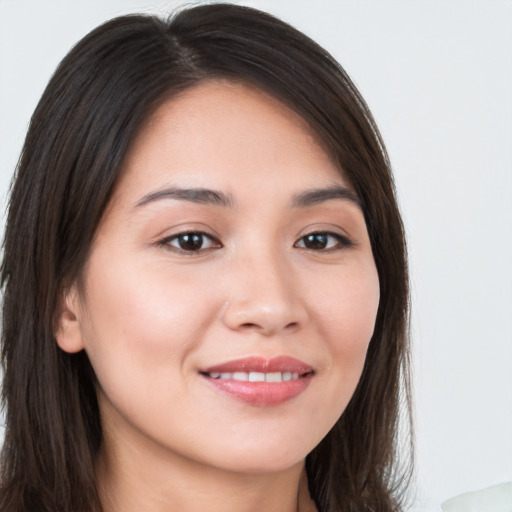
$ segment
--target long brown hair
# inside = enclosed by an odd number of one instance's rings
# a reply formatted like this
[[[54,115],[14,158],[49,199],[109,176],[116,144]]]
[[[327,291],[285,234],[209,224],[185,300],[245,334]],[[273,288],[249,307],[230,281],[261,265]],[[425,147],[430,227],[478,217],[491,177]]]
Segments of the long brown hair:
[[[105,23],[83,38],[62,61],[47,87],[33,115],[12,187],[0,279],[4,290],[2,343],[3,385],[2,393],[6,425],[1,464],[0,508],[5,511],[70,511],[99,512],[101,508],[96,486],[94,464],[102,439],[94,373],[85,352],[69,355],[58,348],[53,335],[56,305],[63,288],[78,278],[86,262],[94,234],[119,175],[126,152],[145,119],[161,102],[204,80],[219,78],[245,82],[259,87],[288,105],[307,121],[356,192],[361,202],[379,275],[381,296],[375,328],[360,383],[341,419],[305,460],[310,490],[320,512],[399,511],[401,494],[410,474],[411,446],[406,447],[405,465],[399,463],[398,423],[402,412],[406,421],[411,417],[407,335],[408,315],[408,283],[404,233],[396,201],[388,156],[371,113],[347,74],[324,49],[284,22],[254,9],[228,4],[212,4],[181,10],[167,20],[145,15],[124,16]]]

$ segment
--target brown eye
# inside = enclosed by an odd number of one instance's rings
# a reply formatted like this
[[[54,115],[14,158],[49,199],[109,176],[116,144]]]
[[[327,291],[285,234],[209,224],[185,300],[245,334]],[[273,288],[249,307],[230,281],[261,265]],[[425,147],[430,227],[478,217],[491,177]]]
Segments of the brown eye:
[[[205,233],[199,232],[187,232],[174,235],[163,240],[160,244],[180,251],[191,252],[198,252],[216,247],[220,247],[220,243]]]
[[[324,249],[328,246],[329,239],[328,235],[321,233],[316,233],[305,236],[303,239],[305,247],[309,249],[319,250]]]
[[[298,247],[316,251],[331,250],[346,248],[351,246],[354,244],[346,237],[336,233],[326,232],[314,232],[316,233],[311,233],[301,238],[295,245]]]

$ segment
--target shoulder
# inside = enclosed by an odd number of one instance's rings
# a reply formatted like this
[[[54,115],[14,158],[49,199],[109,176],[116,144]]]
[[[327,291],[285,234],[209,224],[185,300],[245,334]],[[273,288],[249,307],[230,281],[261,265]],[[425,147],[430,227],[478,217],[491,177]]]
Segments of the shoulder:
[[[446,501],[442,505],[443,512],[512,512],[512,481],[476,491],[470,492],[457,496]]]

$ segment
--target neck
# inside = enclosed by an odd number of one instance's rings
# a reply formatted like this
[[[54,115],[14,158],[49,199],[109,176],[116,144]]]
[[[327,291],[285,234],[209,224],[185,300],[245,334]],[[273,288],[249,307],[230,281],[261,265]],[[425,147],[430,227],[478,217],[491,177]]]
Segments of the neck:
[[[152,455],[144,447],[130,446],[112,448],[111,444],[105,444],[110,447],[102,450],[97,462],[97,474],[104,512],[132,512],[149,509],[153,512],[169,512],[179,510],[183,512],[241,512],[262,512],[297,512],[299,483],[304,466],[303,461],[282,471],[256,474],[226,471],[215,467],[207,466],[169,454],[165,457]]]

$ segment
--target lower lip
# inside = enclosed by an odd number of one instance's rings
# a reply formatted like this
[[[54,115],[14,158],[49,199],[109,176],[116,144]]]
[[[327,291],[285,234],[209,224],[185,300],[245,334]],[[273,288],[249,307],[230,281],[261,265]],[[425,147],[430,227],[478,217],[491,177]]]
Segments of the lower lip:
[[[246,403],[257,406],[276,406],[284,403],[294,398],[304,391],[311,381],[313,374],[309,373],[294,380],[278,382],[254,382],[219,379],[214,379],[203,374],[203,376],[211,385],[234,398]]]

